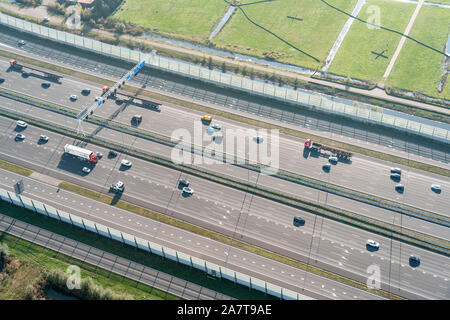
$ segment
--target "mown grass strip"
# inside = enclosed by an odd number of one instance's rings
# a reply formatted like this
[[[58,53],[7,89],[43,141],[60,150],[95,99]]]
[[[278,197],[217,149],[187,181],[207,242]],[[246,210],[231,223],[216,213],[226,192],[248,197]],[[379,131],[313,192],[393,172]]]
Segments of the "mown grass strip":
[[[91,277],[97,285],[101,285],[104,289],[109,288],[115,292],[128,294],[137,300],[180,300],[181,298],[171,294],[106,270],[57,252],[39,245],[17,237],[4,232],[0,232],[0,243],[7,243],[11,255],[20,260],[21,264],[24,262],[28,262],[33,270],[37,270],[38,277],[19,279],[27,282],[22,285],[16,282],[15,287],[21,287],[25,288],[33,281],[37,281],[41,274],[46,271],[57,269],[64,271],[71,265],[77,265],[80,269],[82,278]],[[23,299],[26,292],[9,292],[8,295],[15,299]]]
[[[174,226],[184,230],[198,234],[209,238],[259,255],[273,260],[329,278],[378,295],[391,299],[402,299],[397,296],[382,290],[370,289],[364,284],[342,276],[323,270],[289,258],[280,255],[276,253],[229,237],[191,224],[186,222],[175,219],[154,211],[121,200],[114,202],[112,197],[66,182],[63,182],[57,187],[80,195],[98,201],[150,218],[154,220]]]
[[[382,160],[437,174],[450,177],[450,170],[424,163],[368,149],[362,147],[341,142],[321,137],[296,130],[268,123],[263,121],[257,120],[193,103],[168,96],[125,85],[121,89],[127,92],[144,96],[180,106],[190,109],[217,116],[231,120],[247,124],[253,127],[257,127],[269,129],[277,129],[280,133],[304,139],[310,138],[317,142],[337,148],[346,150]],[[110,81],[78,71],[65,68],[20,55],[0,50],[0,56],[12,58],[31,64],[61,73],[103,85],[113,86],[114,82]]]
[[[25,176],[30,176],[33,172],[32,170],[19,166],[3,160],[0,160],[0,168],[19,174]]]

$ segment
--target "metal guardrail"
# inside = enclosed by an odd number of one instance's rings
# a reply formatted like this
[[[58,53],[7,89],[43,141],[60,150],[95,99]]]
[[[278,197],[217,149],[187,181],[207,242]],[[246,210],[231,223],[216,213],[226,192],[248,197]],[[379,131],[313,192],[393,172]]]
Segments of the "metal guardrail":
[[[278,173],[271,175],[274,177],[320,190],[349,198],[396,212],[404,214],[433,223],[445,226],[450,228],[450,218],[445,216],[399,203],[376,196],[368,194],[344,187],[315,179],[284,170],[278,169]],[[96,116],[91,116],[87,121],[91,123],[136,136],[144,139],[162,144],[171,147],[175,147],[178,143],[171,140],[171,138],[163,135],[140,129],[124,125],[113,120],[109,120]],[[70,108],[49,102],[44,102],[40,100],[15,91],[0,88],[0,95],[27,103],[54,112],[69,116],[74,118],[77,111]],[[233,165],[249,170],[260,172],[261,168],[259,164],[250,164],[247,159],[237,159]],[[204,147],[190,144],[191,153],[205,156]],[[219,161],[225,162],[226,157],[226,153],[219,152],[213,156],[207,155],[209,157]]]
[[[210,275],[228,280],[285,300],[313,300],[312,298],[293,291],[247,275],[219,265],[210,262],[153,242],[145,240],[106,226],[57,209],[42,202],[0,188],[0,199],[35,212],[81,228],[145,251],[149,252],[205,272]]]
[[[417,246],[446,256],[450,256],[450,243],[444,240],[390,224],[379,220],[367,217],[348,211],[328,205],[319,204],[304,200],[294,196],[283,194],[275,190],[266,187],[256,186],[244,180],[230,177],[210,170],[199,168],[193,165],[176,164],[166,157],[157,155],[96,137],[84,138],[80,138],[73,130],[26,115],[0,109],[0,115],[6,116],[15,119],[21,119],[45,129],[66,135],[91,143],[121,152],[132,156],[177,170],[182,171],[188,174],[212,181],[274,201],[316,214],[372,232],[377,233],[390,238]]]
[[[232,74],[206,68],[179,60],[158,56],[152,57],[148,54],[139,51],[104,43],[96,40],[43,26],[0,13],[0,24],[46,39],[54,41],[99,54],[136,63],[144,59],[154,68],[221,86],[236,89],[261,96],[273,98],[280,101],[350,118],[355,120],[384,126],[415,134],[450,144],[450,125],[413,116],[392,110],[350,100],[317,93],[307,90],[282,87],[255,79],[254,80]]]

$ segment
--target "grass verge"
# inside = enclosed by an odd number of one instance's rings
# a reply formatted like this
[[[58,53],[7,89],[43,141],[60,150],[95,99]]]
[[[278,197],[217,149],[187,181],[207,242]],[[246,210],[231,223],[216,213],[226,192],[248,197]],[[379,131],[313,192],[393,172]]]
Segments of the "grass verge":
[[[32,170],[13,164],[6,161],[0,160],[0,168],[25,176],[30,176],[33,172]]]
[[[168,217],[160,213],[152,211],[147,209],[121,200],[114,202],[112,197],[81,187],[63,181],[58,187],[85,197],[108,204],[112,204],[117,207],[152,219],[157,221],[162,222],[199,235],[245,250],[276,261],[326,277],[346,284],[364,290],[392,299],[400,298],[382,290],[375,290],[369,289],[363,284],[358,282],[327,271],[320,269],[281,255],[220,234],[191,224],[183,221]]]
[[[71,265],[77,265],[80,269],[82,278],[90,277],[97,285],[101,285],[104,289],[109,288],[115,292],[125,293],[137,300],[180,300],[180,298],[157,289],[97,267],[60,253],[14,236],[0,231],[0,242],[8,244],[10,254],[19,260],[21,265],[14,275],[12,280],[0,289],[0,299],[24,299],[26,295],[26,287],[38,281],[44,272],[56,269],[64,271]]]

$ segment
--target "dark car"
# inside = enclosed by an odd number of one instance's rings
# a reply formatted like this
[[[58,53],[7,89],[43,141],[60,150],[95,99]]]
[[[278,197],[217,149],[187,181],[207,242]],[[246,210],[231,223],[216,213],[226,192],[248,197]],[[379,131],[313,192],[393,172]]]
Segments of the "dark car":
[[[189,186],[189,181],[185,179],[181,179],[179,182],[179,184],[186,187]]]
[[[395,190],[400,193],[403,193],[404,191],[404,185],[400,184],[398,184],[395,186]]]
[[[305,219],[301,217],[297,216],[295,216],[293,220],[293,222],[294,226],[299,227],[299,226],[303,226],[305,223]]]
[[[101,159],[103,156],[104,155],[100,152],[95,152],[96,156],[97,154],[98,159]]]
[[[390,176],[391,179],[395,181],[400,181],[401,177],[401,175],[397,173],[392,173]]]
[[[411,266],[418,266],[420,263],[420,258],[417,256],[411,255],[409,258],[409,262]]]
[[[51,87],[49,86],[51,85],[50,82],[46,82],[48,81],[44,82],[40,85],[45,88]]]
[[[142,116],[140,115],[135,115],[132,117],[132,121],[135,123],[139,123],[142,122]]]
[[[83,88],[81,91],[82,94],[85,95],[89,95],[91,91],[89,88]]]
[[[108,154],[108,157],[111,158],[115,158],[117,156],[117,152],[113,150],[110,150]]]

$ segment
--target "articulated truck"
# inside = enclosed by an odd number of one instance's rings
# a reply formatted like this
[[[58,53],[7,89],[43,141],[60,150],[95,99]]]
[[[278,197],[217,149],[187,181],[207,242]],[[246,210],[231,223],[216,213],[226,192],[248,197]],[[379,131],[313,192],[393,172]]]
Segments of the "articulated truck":
[[[328,151],[340,158],[345,159],[350,159],[352,155],[352,153],[347,151],[342,150],[331,147],[321,144],[313,142],[310,138],[305,141],[304,147],[309,149],[313,151],[315,151],[319,153],[323,150],[324,151]]]
[[[11,61],[10,59],[10,67],[18,70],[22,70],[25,71],[24,68],[35,71],[43,73],[45,77],[49,78],[48,79],[57,81],[64,76],[61,76],[63,75],[52,73],[50,73],[47,71],[39,69],[34,66],[23,64],[19,64],[16,59],[12,59]]]
[[[64,148],[65,153],[69,154],[78,158],[82,160],[86,160],[90,162],[97,163],[98,161],[98,157],[96,153],[89,150],[85,149],[72,145],[66,144]]]

